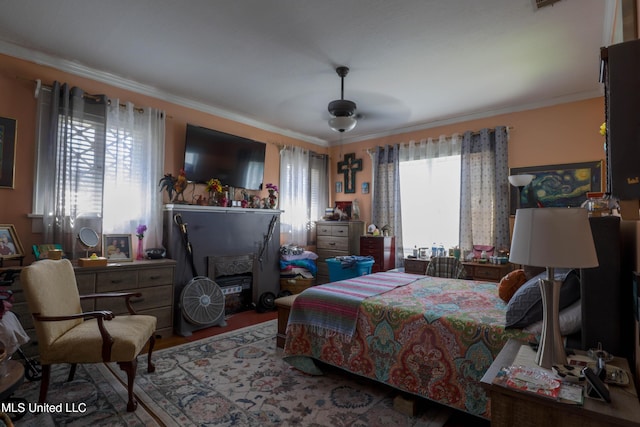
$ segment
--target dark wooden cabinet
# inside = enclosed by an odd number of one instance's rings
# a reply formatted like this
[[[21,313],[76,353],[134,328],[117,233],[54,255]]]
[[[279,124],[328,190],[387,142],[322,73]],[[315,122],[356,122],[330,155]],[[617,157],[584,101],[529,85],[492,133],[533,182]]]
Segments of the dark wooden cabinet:
[[[638,132],[638,116],[640,112],[640,59],[640,40],[633,40],[609,46],[600,50],[605,70],[604,76],[607,125],[607,157],[608,191],[614,196],[622,200],[635,200],[640,198],[640,164],[638,160],[640,153],[640,132]]]
[[[395,268],[395,237],[375,236],[360,236],[360,256],[372,256],[375,261],[372,267],[372,273],[391,270]]]

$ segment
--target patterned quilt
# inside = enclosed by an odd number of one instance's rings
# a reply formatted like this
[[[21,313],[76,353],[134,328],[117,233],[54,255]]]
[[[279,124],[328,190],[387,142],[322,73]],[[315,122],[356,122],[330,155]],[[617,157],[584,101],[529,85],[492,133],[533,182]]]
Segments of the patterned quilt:
[[[285,360],[297,368],[310,373],[318,373],[317,367],[311,362],[315,359],[399,389],[486,418],[490,417],[489,399],[480,385],[481,378],[509,338],[530,340],[534,337],[517,329],[504,330],[506,305],[498,296],[496,283],[421,276],[419,280],[379,295],[369,297],[361,303],[358,312],[356,332],[351,340],[346,341],[337,336],[327,336],[303,324],[288,324],[284,354]]]

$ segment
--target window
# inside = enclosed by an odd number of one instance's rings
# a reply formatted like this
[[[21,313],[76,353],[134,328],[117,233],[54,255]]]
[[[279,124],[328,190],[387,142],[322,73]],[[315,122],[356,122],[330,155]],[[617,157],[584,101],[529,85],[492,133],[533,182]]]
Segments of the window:
[[[106,117],[100,115],[97,108],[95,113],[86,115],[81,119],[69,124],[70,134],[66,136],[67,144],[56,152],[57,164],[67,164],[71,166],[57,171],[64,174],[64,178],[59,180],[55,186],[57,191],[70,191],[70,181],[77,181],[77,187],[80,191],[70,193],[70,203],[65,205],[64,214],[69,216],[71,209],[86,215],[97,216],[101,214],[103,200],[102,196],[103,180],[104,148],[103,137]],[[51,119],[48,114],[51,102],[51,88],[42,88],[38,103],[38,119],[36,153],[36,179],[33,204],[34,213],[40,215],[44,214],[44,206],[51,183],[48,183],[50,170],[46,165],[48,161],[47,156],[49,147],[44,146],[44,138],[40,137],[49,131]],[[59,115],[59,121],[64,119]]]
[[[400,161],[400,185],[402,220],[402,238],[405,256],[410,255],[415,247],[426,247],[431,248],[434,243],[438,246],[442,244],[447,249],[459,244],[460,177],[461,155],[448,156],[429,159]]]
[[[156,187],[164,165],[164,113],[151,107],[137,108],[131,103],[122,104],[116,99],[109,101],[105,95],[90,95],[77,88],[55,82],[53,88],[42,88],[38,103],[37,145],[34,201],[34,213],[42,216],[45,243],[60,243],[69,255],[75,257],[77,232],[83,227],[90,227],[99,233],[134,233],[137,226],[144,223],[147,227],[146,242],[150,247],[160,246],[162,237],[161,194]]]

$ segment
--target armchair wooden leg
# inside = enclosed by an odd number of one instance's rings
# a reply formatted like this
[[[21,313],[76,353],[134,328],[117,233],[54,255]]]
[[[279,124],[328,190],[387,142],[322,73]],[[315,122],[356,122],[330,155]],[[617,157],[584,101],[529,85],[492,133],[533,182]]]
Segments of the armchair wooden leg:
[[[126,372],[127,376],[128,401],[127,406],[127,411],[132,412],[136,410],[137,406],[137,402],[134,396],[133,391],[134,383],[137,367],[137,359],[133,359],[132,361],[128,362],[118,362],[118,364],[122,370]]]
[[[155,345],[155,341],[156,341],[155,335],[152,335],[149,339],[148,360],[148,370],[147,368],[148,373],[152,373],[155,372],[155,366],[152,362],[152,353]]]
[[[42,370],[41,383],[40,388],[39,403],[45,403],[48,391],[49,382],[50,382],[51,365],[47,364],[41,366]]]
[[[76,363],[72,363],[70,369],[67,382],[68,381],[69,382],[73,381],[75,374],[77,366],[77,364]]]

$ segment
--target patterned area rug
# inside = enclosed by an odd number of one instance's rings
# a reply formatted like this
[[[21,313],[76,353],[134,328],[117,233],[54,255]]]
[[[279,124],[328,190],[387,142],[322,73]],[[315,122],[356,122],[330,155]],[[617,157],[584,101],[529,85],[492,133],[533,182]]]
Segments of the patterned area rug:
[[[277,320],[267,322],[153,353],[156,373],[146,374],[146,358],[140,357],[135,392],[139,402],[138,409],[133,416],[125,412],[126,391],[108,383],[105,365],[88,366],[89,370],[83,370],[86,390],[95,395],[95,405],[105,400],[105,405],[120,411],[102,419],[79,414],[75,418],[53,418],[54,425],[93,425],[240,426],[430,426],[443,426],[451,414],[450,410],[441,406],[424,404],[415,418],[393,410],[393,399],[397,393],[386,387],[330,369],[323,376],[310,376],[297,371],[282,361],[281,352],[275,345]],[[64,385],[60,392],[52,389],[51,397],[65,395],[66,400],[73,402],[86,401],[81,391],[67,389],[72,385]],[[114,363],[107,366],[122,382],[126,376]],[[61,374],[56,371],[55,386]],[[48,425],[40,423],[23,425]]]
[[[101,427],[105,426],[157,426],[161,425],[143,405],[139,405],[136,411],[132,413],[126,412],[127,394],[126,389],[114,375],[108,367],[102,364],[78,365],[74,378],[71,383],[66,382],[69,371],[69,366],[63,365],[56,365],[52,368],[51,379],[48,394],[49,409],[44,412],[35,412],[34,406],[38,400],[40,382],[25,382],[12,396],[26,399],[26,413],[22,419],[14,422],[15,426],[49,427],[66,425],[89,426]]]

